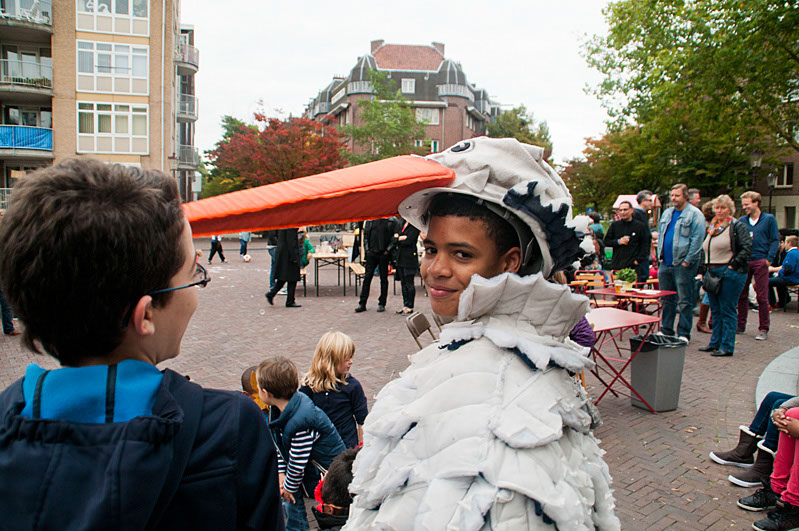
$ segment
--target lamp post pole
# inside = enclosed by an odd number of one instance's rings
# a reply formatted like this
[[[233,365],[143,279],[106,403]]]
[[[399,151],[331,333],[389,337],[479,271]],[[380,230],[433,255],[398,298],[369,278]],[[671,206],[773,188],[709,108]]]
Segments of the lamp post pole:
[[[772,206],[773,193],[776,186],[777,180],[778,178],[776,173],[770,172],[767,177],[767,183],[769,190],[769,213],[773,215]]]

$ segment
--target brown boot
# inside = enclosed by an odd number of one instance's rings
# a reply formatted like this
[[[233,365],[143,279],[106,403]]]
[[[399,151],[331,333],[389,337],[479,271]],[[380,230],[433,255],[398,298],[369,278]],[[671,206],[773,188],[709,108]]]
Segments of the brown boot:
[[[710,458],[715,462],[724,465],[728,465],[742,467],[750,467],[754,462],[753,456],[757,450],[758,436],[752,432],[744,425],[739,426],[740,432],[738,445],[733,450],[722,452],[710,452]]]
[[[696,327],[699,332],[706,333],[712,333],[712,330],[707,326],[706,322],[710,309],[709,305],[700,303],[699,314],[697,323]]]
[[[775,452],[765,447],[762,441],[757,445],[758,450],[754,465],[746,469],[735,473],[728,476],[729,481],[736,485],[743,487],[756,487],[760,486],[764,478],[768,480],[773,470]]]

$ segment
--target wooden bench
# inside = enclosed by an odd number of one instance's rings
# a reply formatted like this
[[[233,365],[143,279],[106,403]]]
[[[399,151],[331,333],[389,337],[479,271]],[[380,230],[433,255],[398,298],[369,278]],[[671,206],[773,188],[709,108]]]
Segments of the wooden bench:
[[[348,265],[349,269],[348,276],[350,279],[350,285],[352,285],[351,277],[350,275],[355,274],[355,291],[356,297],[358,294],[358,287],[363,278],[365,274],[365,269],[363,265],[359,263],[350,262]]]

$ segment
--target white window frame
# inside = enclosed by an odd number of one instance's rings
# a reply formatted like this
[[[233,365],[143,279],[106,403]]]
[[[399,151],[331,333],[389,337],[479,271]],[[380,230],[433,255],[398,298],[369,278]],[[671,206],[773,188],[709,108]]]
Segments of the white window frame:
[[[439,141],[437,140],[431,140],[431,153],[435,153],[439,152]]]
[[[122,154],[149,155],[149,105],[145,104],[118,102],[76,101],[76,134],[78,138],[92,137],[95,149],[91,151],[77,149],[77,153]],[[96,149],[97,143],[97,138],[110,138],[113,147],[115,138],[127,138],[131,147],[130,151],[100,151]],[[80,133],[81,114],[91,112],[93,117],[92,125],[94,130],[92,133]],[[133,135],[133,116],[145,116],[145,135]],[[108,134],[98,132],[100,116],[110,116],[111,130]],[[117,117],[127,117],[127,133],[116,133]],[[143,152],[133,151],[133,139],[144,139],[147,147]],[[101,110],[97,108],[101,106],[110,106],[111,110]],[[92,109],[83,109],[84,105],[91,105]],[[134,112],[134,108],[144,110]],[[123,108],[127,106],[127,112]]]
[[[127,14],[115,12],[119,4],[124,2],[124,0],[110,0],[111,8],[110,10],[105,6],[105,0],[76,0],[76,28],[81,29],[78,23],[78,17],[81,15],[89,15],[94,18],[94,22],[92,31],[99,33],[132,35],[148,37],[150,34],[149,30],[150,0],[127,0],[128,12]],[[127,19],[132,29],[134,20],[147,22],[147,29],[146,33],[119,33],[115,31],[103,31],[97,29],[97,17],[111,17],[111,28],[116,28],[116,19]],[[147,16],[133,16],[133,11],[134,3],[140,1],[147,7]]]
[[[115,94],[149,95],[149,69],[150,49],[148,45],[142,45],[127,43],[113,43],[94,41],[76,40],[76,90],[80,92]],[[146,92],[121,92],[113,89],[116,84],[115,80],[121,78],[128,79],[131,88],[134,80],[144,80],[146,88]],[[111,78],[112,90],[106,91],[96,89],[98,76]],[[94,90],[83,89],[79,87],[79,76],[91,76],[93,81]],[[134,75],[134,59],[144,59],[145,72],[143,76]],[[80,70],[82,65],[81,58],[91,53],[91,72],[84,72]],[[110,66],[99,66],[99,59],[101,57],[109,56]],[[127,67],[117,63],[121,58],[125,58],[127,62]],[[101,47],[111,49],[97,49]]]
[[[433,108],[417,107],[415,111],[416,115],[416,121],[423,124],[428,125],[440,125],[440,113],[438,108]],[[429,113],[429,121],[425,114]]]
[[[401,93],[415,93],[415,78],[401,78]]]
[[[796,177],[796,164],[789,162],[783,164],[783,168],[778,177],[776,188],[793,188],[793,182],[789,184],[787,183],[788,165],[792,166],[792,181],[796,182],[795,181]]]

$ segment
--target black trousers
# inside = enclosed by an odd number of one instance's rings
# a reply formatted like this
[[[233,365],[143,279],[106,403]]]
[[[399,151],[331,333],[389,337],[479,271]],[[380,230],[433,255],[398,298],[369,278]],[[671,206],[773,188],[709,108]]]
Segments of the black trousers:
[[[217,252],[224,263],[225,259],[223,252],[221,242],[211,241],[211,247],[210,254],[208,260],[209,265]]]
[[[287,295],[286,304],[287,306],[291,305],[295,303],[295,293],[296,289],[297,281],[276,280],[273,288],[269,291],[270,297],[274,297],[282,288],[285,285],[287,285]]]
[[[403,300],[403,306],[407,308],[413,309],[416,291],[414,281],[415,280],[416,268],[409,268],[397,267],[397,274],[400,280]]]
[[[389,255],[385,253],[366,252],[366,258],[365,271],[359,305],[365,306],[369,296],[371,282],[374,275],[374,271],[377,266],[380,277],[380,295],[378,301],[378,305],[385,306],[386,304],[388,292],[388,273]]]

